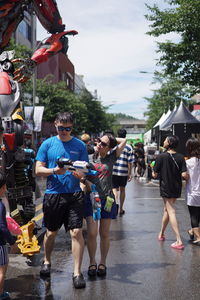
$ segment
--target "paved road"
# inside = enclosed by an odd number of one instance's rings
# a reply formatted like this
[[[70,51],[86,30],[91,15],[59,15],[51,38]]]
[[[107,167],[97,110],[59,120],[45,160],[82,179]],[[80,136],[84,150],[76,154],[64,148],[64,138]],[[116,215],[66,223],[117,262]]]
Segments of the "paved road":
[[[140,183],[135,180],[128,184],[127,189],[127,196],[125,208],[126,212],[124,216],[117,219],[112,222],[111,233],[111,246],[107,262],[108,272],[106,279],[97,278],[96,280],[92,281],[87,278],[87,269],[89,261],[86,248],[85,250],[83,264],[83,273],[87,281],[86,289],[82,290],[75,290],[72,286],[71,278],[73,269],[69,238],[61,228],[53,254],[51,279],[46,281],[40,279],[39,274],[43,251],[35,256],[31,262],[20,255],[12,255],[10,259],[10,265],[7,278],[6,285],[7,290],[11,292],[11,296],[15,299],[25,300],[30,299],[63,300],[84,299],[99,300],[108,299],[116,300],[120,299],[147,300],[174,299],[189,300],[199,300],[200,296],[200,268],[199,270],[200,247],[191,245],[188,241],[187,230],[189,227],[189,218],[184,199],[177,201],[177,214],[185,247],[184,251],[171,249],[170,245],[175,239],[170,227],[169,227],[166,233],[166,242],[160,242],[156,239],[160,225],[161,217],[163,206],[159,196],[159,190],[157,184],[148,184]]]

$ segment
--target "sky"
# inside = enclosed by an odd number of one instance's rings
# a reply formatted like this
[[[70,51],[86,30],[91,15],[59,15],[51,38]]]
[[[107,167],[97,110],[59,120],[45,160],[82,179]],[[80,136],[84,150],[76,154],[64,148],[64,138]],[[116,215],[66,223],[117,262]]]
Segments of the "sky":
[[[149,24],[144,16],[148,11],[144,3],[151,5],[157,3],[161,8],[164,4],[164,0],[94,0],[75,0],[71,1],[67,0],[56,0],[63,22],[66,26],[66,30],[75,29],[80,33],[73,37],[69,37],[69,44],[68,57],[74,65],[76,74],[83,75],[85,84],[87,89],[93,93],[96,89],[99,98],[105,106],[110,105],[109,112],[114,113],[123,113],[137,118],[144,119],[144,113],[147,108],[147,101],[143,98],[152,96],[152,89],[156,87],[152,85],[153,73],[155,69],[156,60],[159,56],[156,52],[156,42],[155,38],[145,34],[149,29]],[[41,40],[48,37],[48,33],[38,22],[37,31],[37,39]],[[149,73],[140,73],[142,70]]]

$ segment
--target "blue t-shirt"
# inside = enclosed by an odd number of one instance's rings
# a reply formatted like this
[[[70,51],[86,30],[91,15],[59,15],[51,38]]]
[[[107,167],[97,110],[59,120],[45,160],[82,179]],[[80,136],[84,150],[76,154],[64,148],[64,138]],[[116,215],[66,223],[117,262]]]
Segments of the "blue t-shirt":
[[[56,168],[56,161],[58,157],[63,157],[69,159],[73,161],[79,160],[88,162],[88,156],[86,147],[84,143],[78,139],[74,137],[69,141],[65,142],[61,141],[56,135],[44,141],[40,147],[37,154],[36,159],[38,161],[45,162],[47,168]],[[71,193],[81,191],[80,186],[80,181],[76,177],[72,175],[72,172],[66,171],[65,175],[51,175],[47,177],[47,182],[46,193],[50,194]]]

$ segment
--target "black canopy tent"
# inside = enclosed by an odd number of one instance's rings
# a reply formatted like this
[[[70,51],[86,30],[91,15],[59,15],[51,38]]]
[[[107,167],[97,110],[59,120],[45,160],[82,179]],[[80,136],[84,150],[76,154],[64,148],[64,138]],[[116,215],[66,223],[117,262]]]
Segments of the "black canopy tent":
[[[182,101],[179,106],[176,110],[170,118],[163,123],[160,128],[161,130],[160,135],[164,136],[163,137],[163,138],[171,132],[171,134],[176,135],[179,137],[180,141],[177,151],[184,154],[185,156],[185,144],[188,139],[189,138],[194,134],[200,134],[200,123],[190,112],[184,104]],[[166,131],[164,135],[162,131]],[[163,140],[160,141],[163,142]]]

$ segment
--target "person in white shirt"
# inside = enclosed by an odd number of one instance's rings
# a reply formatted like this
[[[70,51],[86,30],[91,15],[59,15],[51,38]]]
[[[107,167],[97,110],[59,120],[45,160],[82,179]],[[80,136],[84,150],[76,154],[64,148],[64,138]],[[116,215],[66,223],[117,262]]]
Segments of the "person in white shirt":
[[[188,175],[186,187],[186,198],[189,212],[191,221],[191,227],[192,227],[188,232],[189,235],[191,240],[193,240],[193,244],[200,246],[200,230],[199,226],[200,220],[200,143],[197,139],[193,138],[190,138],[186,143],[186,147],[188,159],[186,160],[187,170]]]

